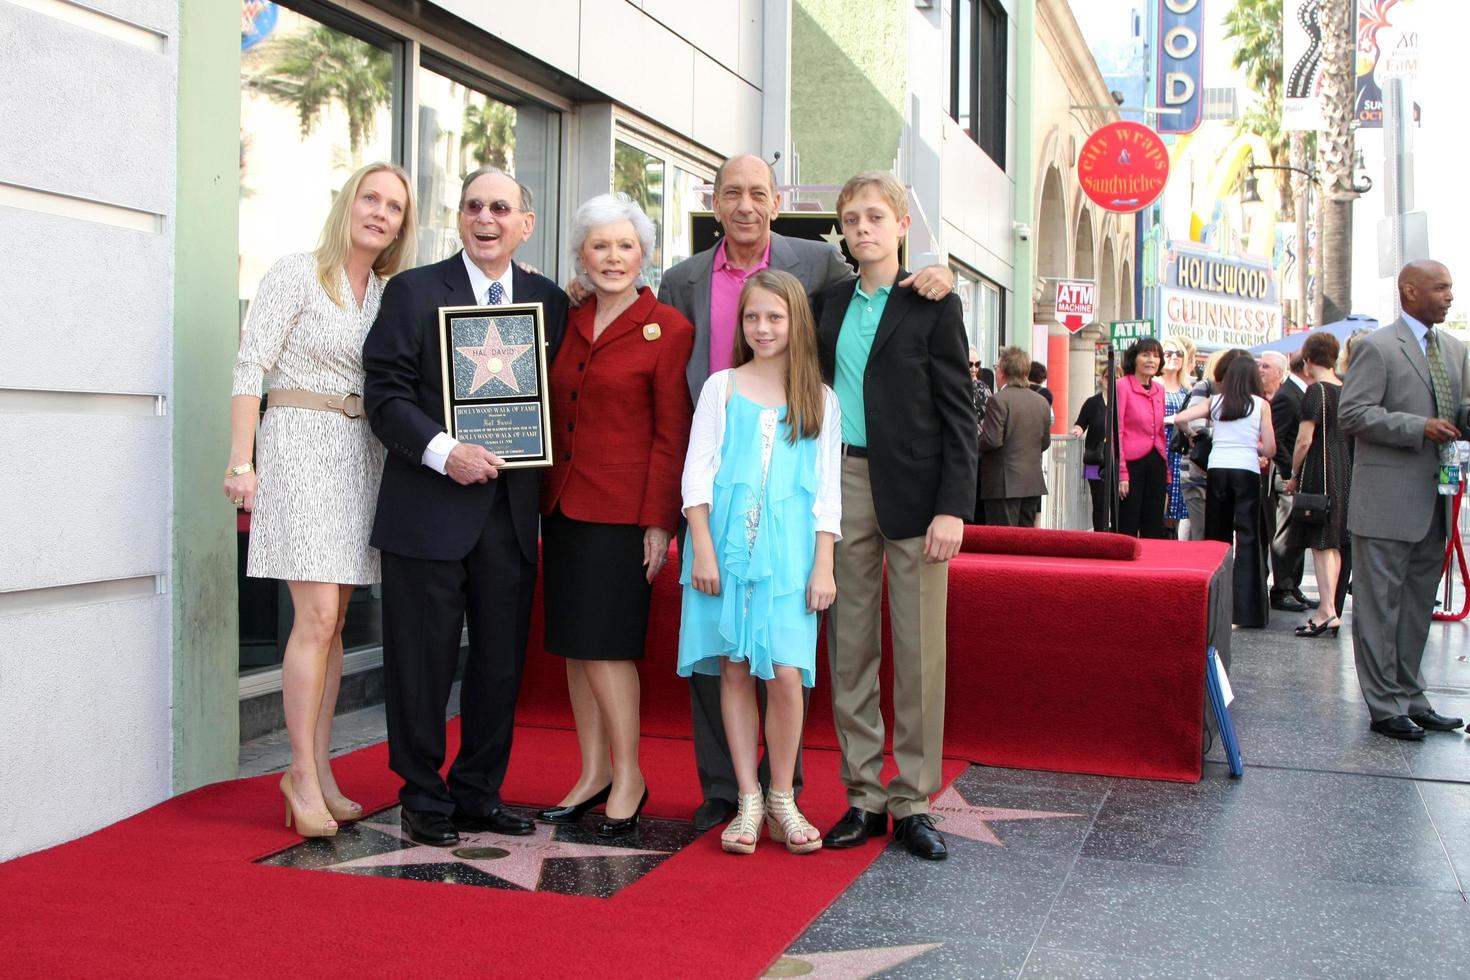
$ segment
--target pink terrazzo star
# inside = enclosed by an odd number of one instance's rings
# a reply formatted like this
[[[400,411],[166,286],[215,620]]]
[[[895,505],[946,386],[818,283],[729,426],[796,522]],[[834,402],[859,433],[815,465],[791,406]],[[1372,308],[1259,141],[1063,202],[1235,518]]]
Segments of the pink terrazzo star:
[[[816,953],[789,953],[777,961],[763,976],[770,978],[802,976],[808,980],[859,980],[884,972],[937,948],[940,944],[915,945]]]
[[[951,786],[931,802],[930,811],[937,817],[943,818],[938,825],[942,832],[998,846],[1006,846],[988,824],[993,821],[1025,820],[1078,817],[1083,814],[976,806],[970,804]]]
[[[442,864],[463,864],[529,890],[538,889],[543,863],[548,860],[562,858],[621,857],[644,855],[665,855],[671,852],[556,841],[552,837],[554,828],[538,824],[532,836],[511,836],[492,833],[463,834],[458,845],[447,848],[413,844],[396,820],[390,822],[366,822],[362,825],[412,844],[407,848],[328,865],[327,870]],[[494,847],[508,852],[507,856],[498,858],[468,858],[456,856],[457,850]]]
[[[517,392],[521,390],[514,374],[513,367],[515,360],[532,349],[532,345],[510,344],[503,341],[497,323],[490,321],[484,342],[479,346],[455,347],[456,351],[472,361],[476,367],[470,390],[471,396],[494,379],[499,379],[513,391]]]

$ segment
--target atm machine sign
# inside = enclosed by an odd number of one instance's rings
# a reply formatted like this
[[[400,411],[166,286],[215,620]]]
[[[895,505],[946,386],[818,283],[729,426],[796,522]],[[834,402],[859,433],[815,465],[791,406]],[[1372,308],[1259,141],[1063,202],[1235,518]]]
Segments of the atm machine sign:
[[[1055,308],[1055,318],[1066,327],[1070,333],[1077,333],[1093,320],[1096,308],[1096,282],[1059,280],[1056,287]]]

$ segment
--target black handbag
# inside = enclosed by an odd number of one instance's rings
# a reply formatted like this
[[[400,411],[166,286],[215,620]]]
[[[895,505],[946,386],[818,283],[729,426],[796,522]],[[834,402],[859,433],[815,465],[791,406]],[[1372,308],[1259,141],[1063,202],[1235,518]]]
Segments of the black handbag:
[[[1188,459],[1202,470],[1207,470],[1210,454],[1212,450],[1213,438],[1211,430],[1207,428],[1200,431],[1195,437],[1193,445],[1188,454]]]
[[[1298,493],[1293,496],[1289,520],[1306,525],[1319,526],[1324,525],[1329,521],[1331,512],[1331,498],[1325,493]],[[1328,463],[1327,456],[1328,446],[1325,409],[1326,405],[1326,393],[1325,388],[1322,392],[1321,432],[1323,455],[1323,491],[1328,488]]]
[[[1168,451],[1174,455],[1187,456],[1191,449],[1191,442],[1189,435],[1184,426],[1176,425],[1168,446]]]

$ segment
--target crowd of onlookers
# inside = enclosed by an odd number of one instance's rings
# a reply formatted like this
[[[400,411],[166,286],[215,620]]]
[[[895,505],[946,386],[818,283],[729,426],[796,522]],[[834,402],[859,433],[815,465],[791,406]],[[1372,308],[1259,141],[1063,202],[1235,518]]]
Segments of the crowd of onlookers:
[[[1354,344],[1370,331],[1363,329],[1341,346],[1333,333],[1313,332],[1293,355],[1268,350],[1257,357],[1242,348],[1215,351],[1201,361],[1193,340],[1183,336],[1139,339],[1125,350],[1114,386],[1104,384],[1080,406],[1070,433],[1082,440],[1083,471],[1090,490],[1092,529],[1109,530],[1109,467],[1117,466],[1117,532],[1147,538],[1210,539],[1234,543],[1234,623],[1244,626],[1265,626],[1269,608],[1311,614],[1295,631],[1304,636],[1337,635],[1351,564],[1346,519],[1352,457],[1338,420],[1343,375]],[[976,498],[977,521],[997,525],[1035,525],[1046,489],[1042,464],[1054,418],[1045,367],[1015,347],[1002,348],[993,374],[971,348],[970,363],[981,458]],[[1314,603],[1300,591],[1305,554],[1310,549],[1320,594]],[[1108,441],[1110,396],[1117,401],[1117,453]],[[1293,501],[1317,502],[1323,521],[1304,510],[1292,519]]]

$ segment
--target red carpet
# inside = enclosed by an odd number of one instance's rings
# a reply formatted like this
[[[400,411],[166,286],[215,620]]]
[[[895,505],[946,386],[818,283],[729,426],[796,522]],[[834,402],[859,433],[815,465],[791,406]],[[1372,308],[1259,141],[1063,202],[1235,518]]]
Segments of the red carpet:
[[[505,977],[758,976],[880,853],[882,844],[795,857],[764,838],[754,857],[734,857],[720,851],[717,832],[705,835],[637,882],[606,900],[269,867],[250,863],[300,840],[283,828],[277,776],[212,785],[174,799],[80,840],[1,865],[0,960],[6,978],[76,976],[314,976]],[[558,799],[575,773],[576,746],[570,733],[519,728],[505,793],[509,801],[544,804]],[[699,801],[689,741],[649,738],[643,744],[643,769],[653,790],[646,814],[685,819]],[[369,810],[396,804],[396,781],[387,768],[385,745],[379,744],[337,760],[338,778]],[[833,752],[807,753],[808,786],[802,801],[808,817],[823,830],[846,808]],[[964,767],[946,763],[946,783]]]
[[[1201,773],[1204,669],[1211,578],[1225,560],[1228,546],[1215,542],[1141,541],[1112,534],[974,527],[966,528],[966,550],[950,564],[945,754],[986,765],[1195,782]],[[680,594],[672,562],[655,583],[646,660],[642,665],[642,731],[659,736],[689,737],[689,687],[675,672]],[[517,717],[520,723],[545,727],[569,727],[564,662],[543,653],[539,599]],[[824,637],[819,643],[816,686],[812,692],[805,745],[835,749]],[[884,716],[891,718],[891,673],[884,669]]]

